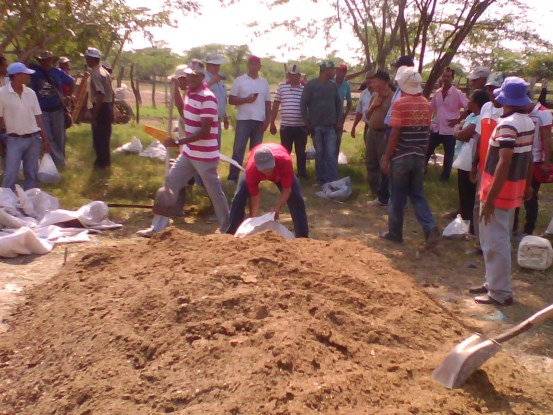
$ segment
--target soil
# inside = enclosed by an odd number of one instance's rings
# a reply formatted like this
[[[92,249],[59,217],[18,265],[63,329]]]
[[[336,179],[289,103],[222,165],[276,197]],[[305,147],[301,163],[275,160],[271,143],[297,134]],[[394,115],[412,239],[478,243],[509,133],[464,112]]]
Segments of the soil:
[[[489,361],[459,389],[450,391],[431,380],[431,373],[455,343],[471,334],[472,327],[435,300],[413,278],[398,268],[394,254],[382,255],[367,242],[350,239],[318,240],[296,240],[287,242],[269,232],[238,240],[227,235],[201,236],[172,227],[149,241],[133,239],[85,250],[69,259],[56,276],[28,291],[25,299],[7,320],[9,331],[0,337],[0,414],[261,414],[474,414],[478,413],[553,414],[553,379],[550,372],[530,371],[519,355],[506,348]],[[438,289],[437,279],[429,279],[430,289]]]

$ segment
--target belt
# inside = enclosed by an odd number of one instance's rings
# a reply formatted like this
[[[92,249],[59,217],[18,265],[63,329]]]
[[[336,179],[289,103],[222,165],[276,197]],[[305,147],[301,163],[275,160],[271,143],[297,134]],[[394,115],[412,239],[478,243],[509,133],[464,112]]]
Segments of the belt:
[[[30,138],[36,136],[40,131],[40,130],[33,133],[25,134],[21,135],[13,133],[8,133],[7,135],[12,137],[19,138]]]
[[[370,130],[378,132],[385,132],[386,130],[386,128],[373,128],[369,127],[369,131]]]
[[[64,107],[58,107],[60,108],[52,109],[47,109],[41,111],[45,112],[55,112],[59,111]]]

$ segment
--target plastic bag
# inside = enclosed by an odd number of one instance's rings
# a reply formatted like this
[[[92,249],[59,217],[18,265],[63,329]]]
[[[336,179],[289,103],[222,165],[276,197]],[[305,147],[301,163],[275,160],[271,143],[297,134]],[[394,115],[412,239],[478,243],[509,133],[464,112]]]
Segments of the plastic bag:
[[[166,155],[166,148],[159,140],[155,140],[145,149],[139,153],[139,156],[153,158],[165,161]]]
[[[553,218],[552,218],[545,232],[548,235],[553,235]]]
[[[348,160],[346,155],[342,152],[340,152],[338,158],[338,164],[341,165],[346,165],[348,164]]]
[[[462,219],[461,215],[457,215],[457,217],[450,223],[446,227],[443,232],[443,236],[447,238],[451,238],[460,237],[464,236],[469,233],[469,229],[470,221]]]
[[[309,160],[314,160],[315,158],[316,151],[313,145],[311,145],[306,151],[306,159]]]
[[[325,183],[322,187],[322,191],[317,192],[315,196],[328,200],[333,200],[342,201],[347,199],[352,194],[351,181],[350,177],[346,177],[336,181]]]
[[[136,137],[132,137],[131,141],[127,143],[126,143],[114,150],[114,153],[137,153],[137,154],[143,151],[143,146],[140,140]]]
[[[38,173],[38,180],[43,183],[57,183],[61,181],[61,177],[50,154],[49,153],[45,153],[40,163]]]
[[[234,236],[240,238],[258,233],[267,230],[271,230],[281,235],[286,239],[295,239],[295,235],[283,225],[275,219],[275,215],[273,211],[264,215],[244,220],[244,221],[237,230]]]
[[[454,161],[452,167],[460,170],[467,171],[471,171],[472,167],[473,155],[474,141],[475,140],[471,139],[467,142],[463,143],[459,154]]]

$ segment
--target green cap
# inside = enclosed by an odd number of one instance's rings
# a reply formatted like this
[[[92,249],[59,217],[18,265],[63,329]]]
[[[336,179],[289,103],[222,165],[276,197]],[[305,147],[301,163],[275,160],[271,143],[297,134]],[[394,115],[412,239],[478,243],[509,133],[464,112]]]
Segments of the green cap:
[[[330,60],[323,60],[320,65],[320,69],[334,69],[336,68],[334,62],[333,62]]]

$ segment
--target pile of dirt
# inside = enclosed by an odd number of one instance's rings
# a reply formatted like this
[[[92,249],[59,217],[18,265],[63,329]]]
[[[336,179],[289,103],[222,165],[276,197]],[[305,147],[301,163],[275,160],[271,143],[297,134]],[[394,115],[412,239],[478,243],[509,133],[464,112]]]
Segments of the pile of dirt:
[[[533,378],[504,351],[469,379],[463,389],[448,391],[429,377],[451,346],[470,333],[456,319],[415,286],[409,277],[395,270],[391,261],[356,241],[340,240],[331,241],[301,240],[286,242],[270,232],[239,240],[222,234],[204,237],[169,229],[150,241],[138,241],[131,246],[94,249],[65,265],[58,276],[29,292],[26,302],[13,313],[10,331],[0,337],[0,414],[246,414],[467,414],[501,412],[516,414],[553,414],[552,388]]]

